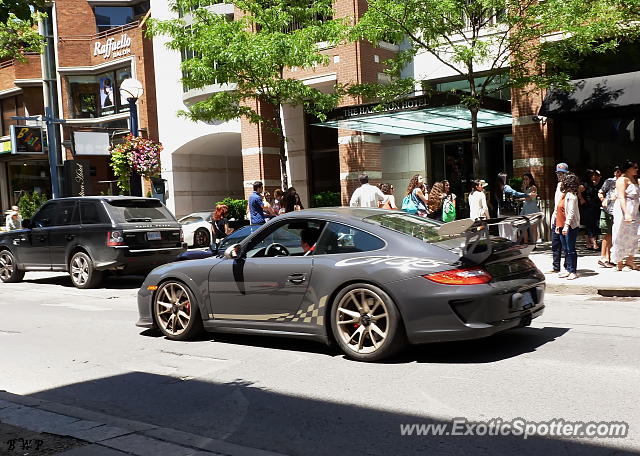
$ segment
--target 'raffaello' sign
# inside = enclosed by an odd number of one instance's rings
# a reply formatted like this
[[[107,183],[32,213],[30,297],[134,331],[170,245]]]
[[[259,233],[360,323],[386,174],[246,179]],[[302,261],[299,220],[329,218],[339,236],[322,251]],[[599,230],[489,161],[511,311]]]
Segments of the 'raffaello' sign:
[[[115,38],[109,38],[103,43],[99,41],[94,43],[94,56],[102,55],[104,59],[120,57],[131,54],[131,39],[126,33],[121,35],[120,39],[116,40]]]

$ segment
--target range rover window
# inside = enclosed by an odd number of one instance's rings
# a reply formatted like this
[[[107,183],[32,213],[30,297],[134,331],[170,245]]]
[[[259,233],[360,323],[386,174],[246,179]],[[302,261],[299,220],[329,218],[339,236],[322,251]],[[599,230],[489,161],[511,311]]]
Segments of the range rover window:
[[[57,208],[57,203],[52,202],[44,205],[35,215],[32,221],[32,226],[38,228],[48,227],[51,226],[55,216]]]
[[[101,205],[97,202],[89,201],[90,202],[81,201],[80,204],[80,216],[82,225],[108,223]]]
[[[53,224],[56,226],[76,225],[80,223],[79,216],[76,201],[63,201],[58,203],[58,207],[55,215]]]
[[[338,254],[370,251],[382,249],[385,245],[384,241],[375,236],[355,228],[340,224],[331,222],[318,242],[315,252],[316,255],[323,254]]]
[[[162,204],[159,200],[151,199],[125,199],[108,201],[106,206],[116,223],[135,222],[174,222],[175,218]]]

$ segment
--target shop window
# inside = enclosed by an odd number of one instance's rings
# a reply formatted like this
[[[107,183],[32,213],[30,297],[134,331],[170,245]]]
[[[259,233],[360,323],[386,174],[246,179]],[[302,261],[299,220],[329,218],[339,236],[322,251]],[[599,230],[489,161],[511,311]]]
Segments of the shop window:
[[[129,108],[127,100],[120,100],[118,88],[123,80],[129,78],[131,74],[130,68],[124,68],[117,70],[97,75],[75,76],[69,76],[68,81],[70,86],[72,109],[72,118],[94,118],[106,116],[122,112],[127,112]]]
[[[149,2],[147,1],[134,6],[97,6],[94,8],[94,12],[96,20],[97,32],[103,32],[116,27],[120,27],[135,21],[148,12],[149,8]]]

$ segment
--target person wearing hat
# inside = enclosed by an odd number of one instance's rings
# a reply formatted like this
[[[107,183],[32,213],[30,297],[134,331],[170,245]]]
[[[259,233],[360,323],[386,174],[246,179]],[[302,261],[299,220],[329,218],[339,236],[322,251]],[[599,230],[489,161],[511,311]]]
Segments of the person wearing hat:
[[[468,200],[470,211],[470,218],[474,220],[480,219],[489,218],[489,210],[487,206],[487,202],[484,188],[488,185],[485,180],[481,179],[472,181],[473,187],[469,196]]]
[[[22,228],[22,218],[19,213],[19,209],[18,206],[12,206],[11,210],[7,211],[7,215],[5,221],[5,226],[7,231],[13,230],[17,230]]]
[[[560,265],[562,254],[562,245],[560,235],[561,234],[556,232],[555,220],[556,220],[558,206],[563,197],[562,187],[562,183],[569,170],[568,164],[564,163],[558,163],[556,166],[556,175],[558,179],[558,183],[556,189],[554,199],[554,211],[551,217],[552,224],[551,229],[551,243],[553,262],[552,261],[553,266],[551,271],[547,273],[560,273]],[[566,268],[566,255],[565,257],[565,270]]]

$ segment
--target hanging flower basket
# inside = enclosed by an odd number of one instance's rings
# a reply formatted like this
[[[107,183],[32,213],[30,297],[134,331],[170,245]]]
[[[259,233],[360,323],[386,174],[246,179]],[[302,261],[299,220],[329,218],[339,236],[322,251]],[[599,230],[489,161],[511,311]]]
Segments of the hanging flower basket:
[[[130,190],[130,177],[133,171],[142,177],[149,178],[160,177],[160,153],[163,148],[161,144],[145,138],[127,135],[123,143],[115,145],[110,148],[111,154],[110,166],[118,180],[117,184],[120,190],[128,194]]]

